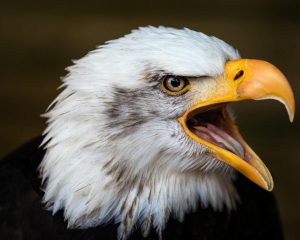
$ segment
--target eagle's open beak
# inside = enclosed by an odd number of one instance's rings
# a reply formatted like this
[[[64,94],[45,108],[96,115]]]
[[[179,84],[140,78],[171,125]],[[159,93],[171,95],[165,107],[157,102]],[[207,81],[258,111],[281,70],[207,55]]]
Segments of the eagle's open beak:
[[[288,112],[290,121],[293,121],[295,109],[294,97],[290,86],[287,80],[284,76],[276,67],[269,63],[261,60],[240,59],[236,60],[228,61],[225,66],[225,70],[223,75],[217,78],[214,86],[206,97],[199,100],[178,119],[186,134],[194,140],[206,146],[212,156],[227,163],[258,185],[267,190],[271,191],[273,187],[273,182],[272,177],[269,171],[261,160],[247,144],[243,139],[224,107],[224,103],[239,101],[247,99],[261,100],[266,99],[274,99],[279,101],[284,104]]]

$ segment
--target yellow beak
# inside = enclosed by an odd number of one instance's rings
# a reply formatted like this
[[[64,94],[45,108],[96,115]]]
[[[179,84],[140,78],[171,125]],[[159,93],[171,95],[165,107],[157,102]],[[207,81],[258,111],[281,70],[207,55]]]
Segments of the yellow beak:
[[[229,116],[224,116],[228,121],[228,126],[236,139],[243,145],[247,155],[247,161],[227,150],[217,146],[199,137],[190,130],[187,125],[187,121],[189,116],[201,108],[221,103],[225,103],[239,101],[249,99],[259,100],[268,99],[274,99],[279,101],[285,105],[289,116],[290,121],[293,121],[295,109],[294,97],[290,86],[287,80],[284,76],[276,67],[269,63],[261,60],[244,59],[228,61],[225,66],[225,70],[223,75],[217,78],[214,86],[206,97],[198,101],[178,119],[186,134],[194,140],[208,147],[210,154],[216,158],[225,162],[254,182],[263,188],[269,191],[273,190],[273,181],[270,172],[261,160],[247,144],[240,134],[232,121],[229,121]]]

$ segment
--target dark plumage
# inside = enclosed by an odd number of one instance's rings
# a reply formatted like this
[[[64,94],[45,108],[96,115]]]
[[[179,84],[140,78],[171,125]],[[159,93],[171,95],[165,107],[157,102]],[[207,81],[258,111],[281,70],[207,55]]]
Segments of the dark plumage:
[[[45,240],[50,239],[117,239],[116,231],[117,227],[112,223],[108,225],[87,229],[79,230],[81,229],[73,230],[67,229],[61,211],[53,216],[50,211],[45,210],[41,202],[43,194],[40,184],[40,180],[37,172],[37,168],[43,157],[44,152],[39,146],[43,138],[39,137],[21,147],[2,160],[0,164],[0,238],[1,240],[30,239],[30,240],[41,239]],[[166,228],[163,232],[163,239],[219,239],[282,239],[283,237],[276,202],[272,193],[266,191],[255,185],[240,174],[235,182],[235,184],[241,200],[237,207],[236,211],[228,212],[226,210],[222,212],[214,212],[211,208],[205,209],[199,208],[196,212],[187,214],[184,221],[181,223],[171,217]],[[128,239],[142,239],[140,231],[135,231]],[[150,234],[146,239],[159,239],[153,229]]]

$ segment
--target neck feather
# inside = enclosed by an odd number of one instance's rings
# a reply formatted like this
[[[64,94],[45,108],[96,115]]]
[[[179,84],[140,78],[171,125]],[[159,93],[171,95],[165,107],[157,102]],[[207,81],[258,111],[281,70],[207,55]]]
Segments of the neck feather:
[[[91,161],[87,162],[83,156],[78,154],[77,157],[62,160],[55,154],[60,152],[58,146],[49,148],[40,167],[45,183],[45,190],[44,201],[49,210],[55,213],[60,209],[64,209],[64,214],[70,228],[88,228],[113,221],[118,224],[118,239],[126,239],[132,230],[134,226],[140,227],[143,235],[147,236],[151,227],[155,228],[159,234],[163,230],[170,215],[179,220],[183,221],[185,213],[196,210],[197,207],[204,207],[211,206],[216,210],[220,210],[224,207],[230,210],[235,207],[237,196],[231,180],[231,174],[220,174],[215,173],[207,174],[197,174],[192,172],[183,174],[176,173],[168,174],[158,170],[150,176],[131,177],[114,169],[119,174],[112,174],[112,167],[109,162],[99,165],[95,157],[90,156]]]

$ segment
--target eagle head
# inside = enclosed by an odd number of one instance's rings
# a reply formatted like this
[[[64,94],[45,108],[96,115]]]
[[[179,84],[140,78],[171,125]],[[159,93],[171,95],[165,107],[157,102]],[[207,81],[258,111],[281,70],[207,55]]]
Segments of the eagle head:
[[[238,171],[263,188],[270,191],[273,187],[272,178],[266,166],[242,138],[227,107],[228,103],[248,99],[276,99],[284,104],[292,121],[294,114],[294,100],[292,91],[287,81],[281,72],[271,64],[261,60],[241,59],[238,51],[220,39],[187,29],[145,27],[140,28],[121,38],[107,42],[77,61],[67,69],[69,73],[63,80],[63,90],[55,100],[45,115],[47,119],[44,142],[46,153],[39,168],[44,184],[44,202],[53,213],[62,210],[70,228],[88,228],[113,221],[119,225],[118,232],[119,239],[125,239],[135,226],[140,228],[145,237],[153,226],[159,234],[163,230],[170,214],[179,220],[183,220],[184,214],[197,208],[210,206],[216,210],[234,208],[238,196],[233,185],[234,173]]]

